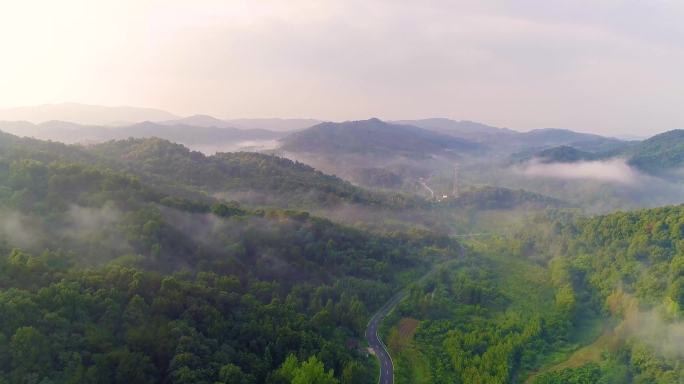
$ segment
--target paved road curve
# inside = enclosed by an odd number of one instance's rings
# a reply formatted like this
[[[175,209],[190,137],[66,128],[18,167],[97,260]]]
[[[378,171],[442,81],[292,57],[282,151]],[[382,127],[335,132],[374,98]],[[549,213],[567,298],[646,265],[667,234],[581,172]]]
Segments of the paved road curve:
[[[367,326],[365,336],[369,345],[373,350],[380,363],[380,369],[379,384],[394,384],[394,379],[393,369],[394,370],[393,362],[385,345],[380,338],[378,334],[379,325],[382,321],[396,306],[407,294],[407,288],[400,291],[390,298],[372,317]],[[434,266],[429,272],[424,275],[417,281],[418,283],[426,280],[441,267],[445,267],[458,259],[452,258]],[[459,253],[463,254],[463,249],[459,249]]]
[[[386,347],[378,335],[378,329],[381,322],[404,297],[406,292],[402,290],[396,294],[373,316],[368,324],[365,335],[369,345],[373,350],[380,364],[380,369],[379,384],[393,384],[394,380],[393,369],[394,369],[392,360],[388,352]]]

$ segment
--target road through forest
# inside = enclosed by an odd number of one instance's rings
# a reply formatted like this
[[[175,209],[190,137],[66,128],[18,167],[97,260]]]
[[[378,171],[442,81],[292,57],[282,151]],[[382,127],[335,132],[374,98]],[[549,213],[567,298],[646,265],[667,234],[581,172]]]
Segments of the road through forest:
[[[402,290],[396,294],[375,313],[369,322],[366,331],[366,338],[369,345],[372,349],[379,361],[380,369],[379,384],[393,384],[394,380],[394,376],[393,372],[394,368],[392,360],[386,347],[380,338],[378,329],[381,322],[395,307],[405,296],[407,290]]]
[[[384,319],[408,293],[408,289],[404,288],[389,299],[372,317],[367,326],[365,334],[366,339],[370,347],[378,359],[380,367],[379,384],[394,384],[394,365],[386,346],[382,341],[378,333],[380,325]],[[420,282],[428,278],[441,267],[445,267],[450,263],[459,258],[452,258],[435,266],[417,281]],[[459,252],[463,255],[463,248]]]

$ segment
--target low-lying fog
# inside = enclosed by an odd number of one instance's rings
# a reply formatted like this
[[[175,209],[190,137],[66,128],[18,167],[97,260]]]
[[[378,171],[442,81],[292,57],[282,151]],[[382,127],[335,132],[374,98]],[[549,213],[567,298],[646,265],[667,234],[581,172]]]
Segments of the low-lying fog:
[[[584,161],[573,163],[544,163],[534,160],[528,162],[514,167],[514,171],[526,177],[535,178],[576,179],[597,180],[611,183],[628,184],[635,184],[652,178],[639,172],[628,165],[625,159],[610,159],[599,161]]]
[[[684,203],[684,184],[676,178],[665,178],[648,175],[630,166],[625,159],[618,158],[598,161],[584,161],[573,163],[542,163],[535,160],[512,166],[495,174],[500,175],[499,182],[504,185],[521,188],[563,199],[576,203],[593,213],[601,213],[613,210]]]
[[[212,155],[223,152],[234,152],[243,151],[256,152],[269,151],[278,148],[279,144],[278,140],[251,140],[247,141],[242,141],[231,143],[203,144],[193,144],[185,145],[190,149],[204,153],[206,155]]]

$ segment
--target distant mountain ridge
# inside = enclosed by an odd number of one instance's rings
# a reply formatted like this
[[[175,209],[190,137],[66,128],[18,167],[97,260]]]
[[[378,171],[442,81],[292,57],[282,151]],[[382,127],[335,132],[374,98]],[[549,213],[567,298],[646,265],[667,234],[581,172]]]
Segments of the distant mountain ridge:
[[[59,104],[49,104],[0,109],[0,120],[9,121],[25,121],[38,124],[48,121],[56,120],[88,125],[110,125],[127,124],[144,121],[158,121],[178,119],[179,117],[171,113],[159,109],[122,106],[112,107],[74,103],[61,103]]]
[[[313,119],[283,118],[250,118],[248,119],[227,119],[224,121],[233,126],[239,128],[266,129],[274,131],[294,131],[304,129],[321,123],[324,121]]]
[[[208,115],[195,115],[183,117],[158,109],[121,106],[113,107],[72,103],[63,103],[0,109],[0,130],[19,135],[71,143],[92,143],[130,138],[158,137],[183,144],[207,153],[241,150],[273,150],[280,144],[285,151],[318,153],[332,155],[339,153],[354,154],[371,153],[379,155],[394,154],[431,155],[436,153],[499,156],[521,159],[537,157],[546,162],[570,162],[623,156],[632,167],[649,174],[671,174],[684,167],[684,130],[675,130],[659,134],[642,141],[631,141],[563,129],[547,128],[521,132],[466,120],[460,121],[444,118],[386,121],[375,119],[346,122],[324,122],[314,119],[283,119],[275,118],[221,119]]]
[[[147,121],[130,125],[117,127],[79,124],[61,121],[50,121],[39,124],[34,124],[27,122],[0,122],[0,130],[17,135],[57,141],[68,143],[93,143],[131,138],[158,137],[201,149],[205,146],[210,146],[216,150],[232,150],[239,149],[243,143],[256,145],[260,142],[274,141],[270,146],[276,146],[275,140],[284,134],[260,129],[240,129],[226,126],[222,127],[206,127],[181,124],[167,125]]]
[[[561,146],[549,148],[538,152],[530,156],[525,156],[520,160],[525,161],[534,160],[543,163],[574,163],[582,161],[588,161],[600,159],[601,155],[594,153],[580,150],[571,146],[565,145],[561,145]]]
[[[233,127],[223,120],[213,117],[214,116],[198,114],[178,119],[159,122],[159,124],[166,125],[187,125],[199,127],[213,127],[220,128]]]
[[[156,108],[147,108],[127,106],[106,106],[75,103],[57,103],[31,106],[25,106],[10,108],[0,108],[0,121],[24,121],[36,124],[40,124],[50,121],[60,121],[84,125],[113,126],[126,126],[147,121],[158,123],[164,125],[185,125],[208,128],[212,127],[221,128],[260,129],[275,131],[292,131],[306,128],[322,122],[320,120],[304,118],[257,118],[221,119],[208,115],[199,114],[184,117]]]
[[[0,121],[23,121],[39,124],[47,122],[58,121],[90,126],[111,126],[128,127],[138,123],[151,122],[165,126],[182,126],[206,128],[234,128],[246,130],[256,129],[277,132],[291,132],[304,130],[323,123],[319,120],[306,118],[258,118],[224,119],[204,114],[200,114],[183,117],[158,109],[121,106],[112,107],[74,103],[63,103],[0,109]],[[423,119],[389,121],[385,123],[401,126],[410,126],[451,137],[465,140],[512,153],[526,149],[541,150],[561,145],[570,145],[584,151],[601,151],[622,149],[624,141],[618,139],[554,128],[538,129],[527,132],[522,132],[466,120],[460,121],[444,118],[427,118]],[[159,136],[178,142],[177,136]],[[45,136],[37,136],[42,138],[59,139]],[[72,128],[70,135],[77,136]]]
[[[424,154],[445,151],[452,151],[473,152],[484,149],[484,145],[461,138],[450,136],[409,125],[394,124],[385,122],[376,118],[366,120],[350,121],[339,123],[328,122],[319,124],[302,131],[291,134],[281,139],[281,150],[296,152],[335,154],[333,153],[384,154],[390,153],[401,154]]]
[[[513,130],[506,128],[501,128],[470,121],[458,121],[445,118],[431,118],[418,120],[403,120],[398,122],[412,125],[432,131],[481,143],[493,148],[510,152],[517,152],[523,150],[541,150],[562,145],[570,145],[579,149],[588,151],[613,150],[624,146],[625,141],[614,138],[606,137],[594,134],[583,133],[565,129],[553,128],[544,128],[523,132]]]
[[[625,141],[595,134],[583,133],[565,129],[553,128],[543,128],[521,133],[517,135],[517,139],[525,143],[529,146],[544,147],[550,147],[562,145],[569,145],[582,150],[589,151],[609,150],[621,147],[625,145]]]
[[[160,124],[169,125],[188,125],[200,127],[208,127],[250,129],[257,129],[281,132],[294,131],[307,128],[320,123],[320,120],[310,119],[276,118],[254,118],[232,119],[219,119],[209,115],[194,115],[174,120],[159,122]]]
[[[428,118],[417,120],[404,120],[392,121],[392,123],[406,125],[410,125],[447,135],[460,137],[479,142],[484,143],[494,138],[516,135],[519,132],[508,129],[491,126],[481,123],[463,120],[459,121],[446,118]]]

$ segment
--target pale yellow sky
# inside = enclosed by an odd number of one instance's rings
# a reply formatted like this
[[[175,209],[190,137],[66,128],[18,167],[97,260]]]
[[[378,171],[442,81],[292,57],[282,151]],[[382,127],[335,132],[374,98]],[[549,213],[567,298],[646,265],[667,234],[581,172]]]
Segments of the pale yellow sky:
[[[473,120],[520,129],[551,126],[615,134],[642,134],[684,127],[684,75],[680,72],[684,65],[684,4],[666,0],[644,2],[607,0],[432,1],[370,0],[321,1],[85,0],[0,0],[0,107],[66,102],[157,107],[179,114],[207,113],[220,117],[308,117],[337,120],[377,117],[395,119],[438,116]]]

